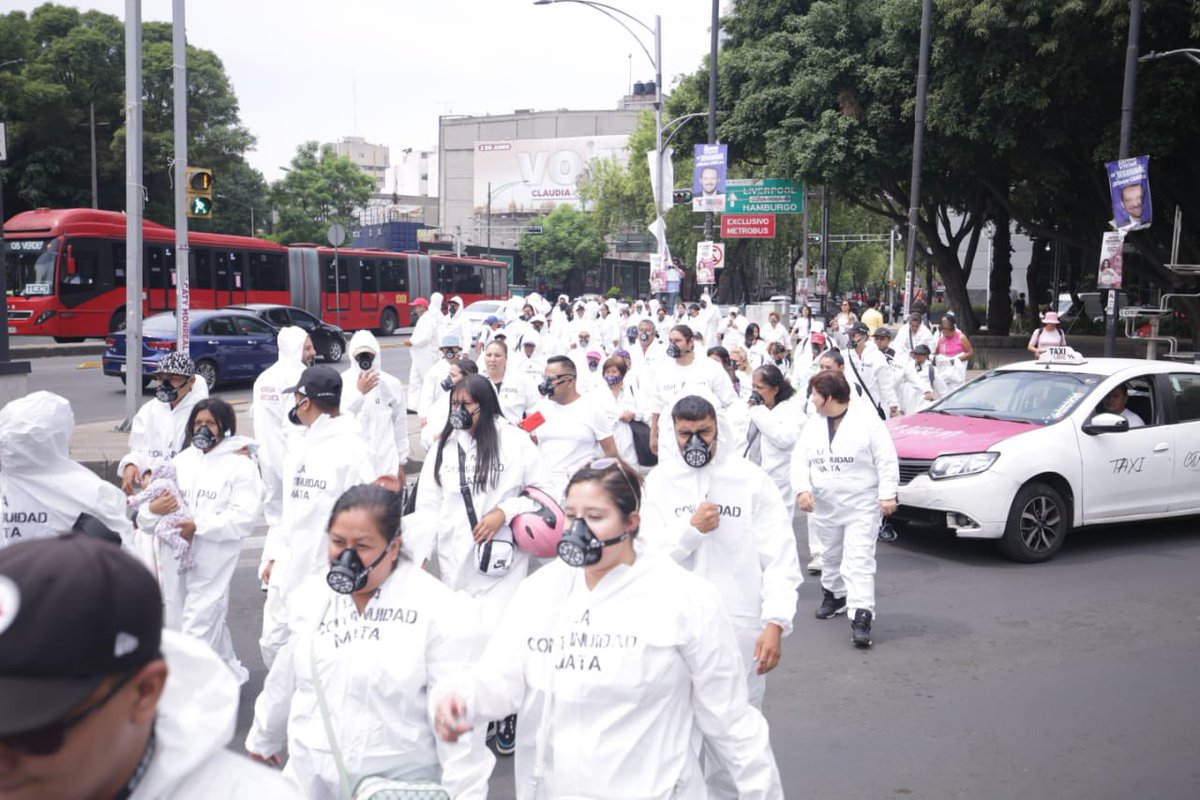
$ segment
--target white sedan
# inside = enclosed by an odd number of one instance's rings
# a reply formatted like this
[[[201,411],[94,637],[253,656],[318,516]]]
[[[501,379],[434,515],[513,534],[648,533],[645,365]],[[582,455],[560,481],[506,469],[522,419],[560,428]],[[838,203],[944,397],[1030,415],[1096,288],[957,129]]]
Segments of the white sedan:
[[[1073,527],[1200,514],[1200,366],[1138,359],[1083,359],[1067,347],[1042,359],[1000,367],[977,378],[923,412],[888,421],[900,460],[901,483],[897,521],[947,530],[960,537],[997,539],[1002,553],[1016,561],[1039,562],[1055,556]]]

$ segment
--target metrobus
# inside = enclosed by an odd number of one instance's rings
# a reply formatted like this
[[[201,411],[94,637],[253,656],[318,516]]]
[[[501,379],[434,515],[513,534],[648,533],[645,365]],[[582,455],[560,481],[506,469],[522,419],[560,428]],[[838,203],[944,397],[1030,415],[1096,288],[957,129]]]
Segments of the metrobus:
[[[249,303],[275,303],[300,307],[344,329],[374,329],[385,335],[411,323],[410,301],[439,292],[448,297],[460,294],[465,304],[482,299],[508,298],[507,264],[497,261],[455,257],[449,254],[397,253],[366,249],[335,249],[308,244],[284,245],[251,237],[190,232],[188,238],[190,254],[189,293],[191,308],[218,308]],[[4,223],[4,264],[8,295],[8,332],[13,335],[51,336],[61,341],[75,341],[123,329],[126,315],[126,254],[124,213],[89,209],[40,209],[19,214]],[[143,315],[173,310],[176,300],[174,230],[147,220],[143,227]]]

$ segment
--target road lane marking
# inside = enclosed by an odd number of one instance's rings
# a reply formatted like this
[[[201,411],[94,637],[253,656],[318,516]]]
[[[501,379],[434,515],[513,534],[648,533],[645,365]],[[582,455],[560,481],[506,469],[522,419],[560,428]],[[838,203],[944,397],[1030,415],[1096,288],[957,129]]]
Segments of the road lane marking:
[[[97,361],[95,362],[83,362],[78,365],[77,369],[84,369],[99,368],[102,366],[102,362]]]

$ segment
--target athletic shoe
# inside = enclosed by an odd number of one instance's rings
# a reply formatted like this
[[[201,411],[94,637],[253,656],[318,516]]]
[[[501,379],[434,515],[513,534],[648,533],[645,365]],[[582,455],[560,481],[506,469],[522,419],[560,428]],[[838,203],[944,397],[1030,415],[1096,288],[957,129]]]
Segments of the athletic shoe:
[[[488,723],[485,739],[485,741],[488,745],[492,743],[496,736],[497,726],[497,722],[493,721]]]
[[[495,740],[495,744],[496,752],[500,755],[510,755],[515,751],[516,733],[516,715],[514,714],[497,723],[497,730]]]
[[[831,591],[823,588],[823,602],[815,613],[816,619],[829,619],[835,616],[846,612],[846,597],[836,598]]]
[[[806,566],[807,573],[811,576],[821,575],[821,565],[819,557],[814,557]]]
[[[857,610],[851,627],[852,633],[852,644],[857,647],[862,648],[866,648],[872,646],[871,633],[872,612],[862,609]]]

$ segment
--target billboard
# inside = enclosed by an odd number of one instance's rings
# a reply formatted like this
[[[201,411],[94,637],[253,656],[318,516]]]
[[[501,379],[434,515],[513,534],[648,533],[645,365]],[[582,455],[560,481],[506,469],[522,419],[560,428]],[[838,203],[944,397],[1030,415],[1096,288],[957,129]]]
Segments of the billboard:
[[[1152,213],[1150,191],[1148,176],[1148,155],[1106,163],[1106,171],[1108,178],[1113,218],[1109,223],[1116,229],[1122,231],[1140,230],[1149,227],[1152,221]]]
[[[628,135],[606,135],[571,138],[483,141],[475,142],[473,203],[477,211],[483,212],[488,204],[489,181],[491,185],[491,202],[493,213],[537,213],[564,204],[580,207],[578,189],[581,180],[586,180],[588,165],[595,159],[616,158],[623,165],[627,158]]]
[[[693,199],[692,204],[693,211],[722,213],[725,209],[726,174],[727,166],[727,144],[697,144],[694,149]]]

